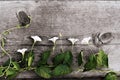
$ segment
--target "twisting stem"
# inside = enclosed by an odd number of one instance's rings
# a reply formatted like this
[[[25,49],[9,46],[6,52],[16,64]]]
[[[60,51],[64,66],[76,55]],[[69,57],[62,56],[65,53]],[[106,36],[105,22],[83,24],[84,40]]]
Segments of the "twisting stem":
[[[8,29],[2,32],[2,34],[7,31],[8,31],[8,32],[12,30],[19,29],[17,27],[13,27],[13,28]]]
[[[17,27],[13,27],[4,31],[0,34],[0,40],[1,40],[5,32],[9,32],[16,29],[22,29]]]
[[[6,73],[4,72],[7,72],[10,67],[10,66],[12,62],[12,58],[8,52],[4,49],[5,48],[0,45],[1,50],[7,55],[8,55],[8,56],[10,60],[9,64],[7,68],[3,73],[1,76],[2,76]],[[9,32],[16,29],[21,29],[17,27],[13,27],[13,28],[8,29],[4,31],[0,34],[0,41],[4,38],[4,34],[5,32]]]
[[[9,53],[1,46],[0,46],[3,52],[7,55],[8,55],[8,56],[10,60],[9,64],[7,68],[3,73],[4,76],[4,74],[10,67],[12,60],[12,59]]]

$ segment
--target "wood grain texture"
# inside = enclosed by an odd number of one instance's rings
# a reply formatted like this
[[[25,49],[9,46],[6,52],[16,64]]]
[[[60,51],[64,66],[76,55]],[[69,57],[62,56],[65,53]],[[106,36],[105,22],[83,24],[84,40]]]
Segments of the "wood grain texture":
[[[120,36],[119,38],[120,32],[120,27],[119,29],[120,23],[120,2],[118,1],[81,1],[75,0],[77,1],[61,0],[63,1],[55,0],[52,1],[48,0],[44,1],[42,0],[36,1],[0,1],[0,32],[9,28],[11,28],[17,25],[18,23],[17,16],[16,18],[16,13],[17,13],[22,10],[32,17],[32,22],[29,28],[25,29],[15,30],[8,35],[7,38],[6,49],[11,51],[10,52],[13,57],[17,57],[15,53],[17,49],[25,47],[29,49],[32,42],[32,41],[29,37],[32,35],[38,35],[42,37],[43,41],[37,44],[34,49],[36,57],[35,61],[35,65],[39,57],[38,57],[43,51],[47,49],[52,48],[53,44],[52,43],[48,41],[48,39],[54,36],[59,36],[59,32],[63,34],[63,38],[58,40],[57,43],[57,48],[55,53],[59,53],[61,46],[63,46],[64,50],[71,49],[70,42],[66,40],[70,37],[78,38],[79,40],[76,44],[73,51],[74,56],[75,58],[81,49],[85,50],[85,56],[87,56],[92,53],[95,52],[95,54],[98,50],[98,48],[93,45],[85,46],[80,43],[83,38],[86,37],[92,36],[92,34],[99,32],[101,33],[110,32],[113,34],[114,38],[109,44],[105,45],[102,46],[103,50],[108,54],[109,54],[109,62],[110,68],[114,69],[115,70],[120,71],[120,52],[119,54],[120,48]],[[28,73],[28,76],[25,72],[26,75],[22,74],[17,77],[27,77],[27,78],[32,76],[36,77],[36,75],[34,74]],[[98,73],[98,75],[95,73],[91,74],[91,76],[98,76],[105,75],[102,73]],[[4,62],[8,57],[4,56],[6,57],[4,57],[0,59],[0,63]],[[89,73],[87,73],[86,76],[89,76]],[[76,74],[76,76],[80,75],[81,74]],[[75,59],[74,62],[76,61]]]

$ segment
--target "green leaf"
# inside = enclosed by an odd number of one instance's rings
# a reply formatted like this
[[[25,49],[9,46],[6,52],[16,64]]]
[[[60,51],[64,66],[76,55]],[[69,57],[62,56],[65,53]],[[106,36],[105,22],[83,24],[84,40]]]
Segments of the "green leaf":
[[[96,68],[97,64],[96,60],[96,56],[93,54],[91,55],[90,56],[88,60],[88,62],[86,62],[86,64],[84,66],[85,69],[83,70],[86,71],[91,70]]]
[[[66,52],[58,54],[53,58],[53,64],[56,65],[61,64],[65,64],[70,66],[71,65],[73,60],[73,56],[71,52],[72,51],[66,51]]]
[[[1,43],[1,45],[4,49],[5,43],[5,38],[2,38]]]
[[[71,68],[66,65],[61,64],[56,67],[55,68],[53,71],[53,75],[56,76],[61,76],[67,74],[68,74],[72,71]]]
[[[57,54],[53,59],[53,64],[56,65],[63,63],[65,56],[65,54],[63,53],[59,53],[61,54]]]
[[[78,65],[81,66],[84,62],[83,55],[83,51],[81,51],[78,56]]]
[[[103,49],[102,51],[101,49],[97,55],[96,54],[97,64],[98,69],[99,68],[104,67],[108,67],[108,55],[104,53]]]
[[[47,64],[47,61],[51,53],[51,51],[49,50],[47,51],[46,51],[42,53],[40,61],[39,60],[39,65],[42,65],[45,64],[43,65]]]
[[[12,69],[13,68],[9,68],[6,73],[6,77],[7,76],[14,74],[15,74],[16,70]]]
[[[44,78],[51,78],[51,69],[50,68],[45,66],[41,66],[41,67],[36,68],[35,72],[40,76]]]
[[[0,77],[3,76],[3,72],[5,69],[5,67],[0,67]]]
[[[17,70],[20,70],[20,67],[18,63],[16,62],[12,62],[13,68]]]
[[[34,54],[31,50],[28,55],[28,66],[29,68],[32,64],[34,59]]]
[[[117,76],[115,72],[110,72],[106,74],[104,80],[118,80]]]
[[[71,51],[67,51],[63,54],[65,54],[63,64],[66,64],[70,66],[71,65],[73,60],[73,56]]]
[[[11,67],[15,69],[15,70],[19,70],[20,68],[19,64],[16,62],[12,61],[11,64],[10,68]],[[3,65],[4,67],[9,65],[10,61],[10,59],[8,59]]]
[[[12,78],[16,77],[18,72],[14,69],[12,68],[10,68],[6,71],[6,75],[8,79],[12,79]]]

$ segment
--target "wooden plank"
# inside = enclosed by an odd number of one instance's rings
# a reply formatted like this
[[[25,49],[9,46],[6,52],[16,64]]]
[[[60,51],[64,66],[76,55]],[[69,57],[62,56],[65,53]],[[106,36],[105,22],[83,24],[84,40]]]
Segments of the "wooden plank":
[[[6,49],[11,51],[10,52],[13,57],[16,57],[15,51],[20,48],[21,48],[25,47],[30,49],[30,46],[32,42],[28,37],[32,35],[38,35],[42,37],[43,41],[39,43],[35,46],[35,50],[36,56],[35,62],[37,61],[39,57],[37,57],[39,55],[45,50],[51,48],[52,48],[53,44],[48,41],[48,39],[54,36],[60,36],[57,34],[61,33],[63,34],[63,38],[57,41],[57,48],[55,53],[59,53],[60,51],[61,45],[63,46],[64,50],[71,49],[70,42],[66,40],[67,38],[72,37],[78,38],[80,41],[76,43],[76,45],[73,51],[74,57],[78,56],[77,55],[82,49],[86,51],[84,56],[87,56],[98,51],[98,48],[92,45],[87,46],[83,45],[80,43],[82,39],[98,32],[103,33],[107,32],[111,32],[113,34],[114,38],[109,44],[102,46],[103,50],[107,53],[109,54],[109,64],[112,69],[120,71],[119,66],[120,68],[120,62],[119,64],[120,58],[119,59],[120,53],[119,54],[120,49],[120,36],[119,38],[120,32],[120,27],[119,29],[120,23],[120,2],[116,1],[72,1],[66,0],[61,1],[55,0],[57,1],[52,1],[46,0],[48,1],[39,0],[41,1],[0,1],[0,33],[4,30],[11,28],[17,25],[18,21],[16,17],[16,13],[22,10],[32,17],[32,21],[31,26],[27,29],[22,29],[13,31],[10,35],[7,36],[7,40]],[[99,73],[94,72],[91,74],[93,72],[84,73],[77,73],[73,75],[69,75],[73,77],[86,76],[90,77],[93,76],[104,76],[103,73],[97,72]],[[24,76],[24,77],[28,78],[32,76],[37,77],[35,74],[28,73],[28,76],[25,72],[26,76]],[[4,62],[9,58],[5,56],[6,57],[4,57],[0,59],[0,63]],[[24,73],[23,75],[18,75],[18,78],[23,77]],[[90,51],[92,48],[93,52]],[[74,62],[76,61],[74,58]]]

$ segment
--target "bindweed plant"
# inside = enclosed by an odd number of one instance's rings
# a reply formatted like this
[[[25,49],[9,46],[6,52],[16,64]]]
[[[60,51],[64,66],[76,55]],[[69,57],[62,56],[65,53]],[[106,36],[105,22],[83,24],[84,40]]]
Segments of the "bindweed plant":
[[[5,41],[6,37],[5,36],[7,35],[12,31],[16,29],[26,28],[25,27],[27,28],[28,27],[29,27],[31,20],[29,16],[28,18],[28,16],[24,11],[20,11],[17,15],[18,18],[19,16],[19,24],[16,26],[11,28],[4,31],[0,34],[0,39],[1,43],[0,47],[3,52],[2,56],[3,55],[7,54],[6,55],[10,58],[9,59],[7,62],[7,66],[1,66],[0,70],[1,68],[0,72],[1,70],[1,75],[0,76],[5,76],[3,75],[8,76],[11,74],[17,73],[16,72],[16,71],[18,68],[17,63],[12,61],[12,58],[8,51],[7,51],[4,49],[5,45]],[[12,69],[11,66],[11,65],[13,65]],[[23,24],[24,22],[24,26]],[[13,69],[14,68],[16,69]]]
[[[21,54],[21,59],[18,61],[17,61],[13,58],[12,57],[9,53],[9,52],[5,50],[5,45],[6,35],[7,35],[12,31],[16,29],[27,28],[29,27],[31,22],[31,18],[23,11],[20,11],[17,15],[18,21],[19,19],[19,24],[16,26],[7,30],[3,31],[0,35],[1,44],[0,47],[4,54],[6,54],[9,58],[7,61],[0,66],[0,77],[7,78],[8,80],[12,80],[14,78],[20,73],[24,71],[28,71],[30,70],[34,71],[37,75],[43,78],[52,78],[60,76],[66,75],[72,72],[73,70],[71,66],[74,64],[72,64],[73,60],[73,56],[72,52],[74,48],[73,48],[76,42],[80,40],[76,38],[70,38],[66,39],[70,42],[71,42],[71,50],[63,51],[63,47],[62,50],[62,51],[54,56],[52,59],[53,64],[52,65],[48,63],[48,61],[52,53],[54,53],[55,49],[57,44],[56,43],[58,39],[62,37],[62,35],[60,32],[59,36],[61,37],[54,37],[47,40],[50,41],[54,44],[53,45],[52,49],[44,51],[41,55],[40,59],[39,60],[36,65],[33,65],[33,64],[35,57],[34,48],[37,43],[37,42],[41,42],[43,41],[41,37],[36,35],[37,36],[30,36],[30,37],[33,41],[30,49],[24,48],[16,50],[18,51],[16,52]],[[89,56],[88,60],[85,62],[84,58],[84,54],[83,50],[81,50],[77,58],[78,62],[78,66],[84,66],[83,71],[87,71],[104,68],[108,68],[109,67],[108,62],[108,55],[102,50],[98,50],[100,51],[96,54],[93,54]],[[112,72],[108,73],[107,73],[105,77],[105,80],[116,80],[116,74]],[[81,41],[81,45],[82,44],[88,45],[91,39],[91,37],[87,37],[89,38],[85,38]],[[111,78],[113,79],[110,79]]]

